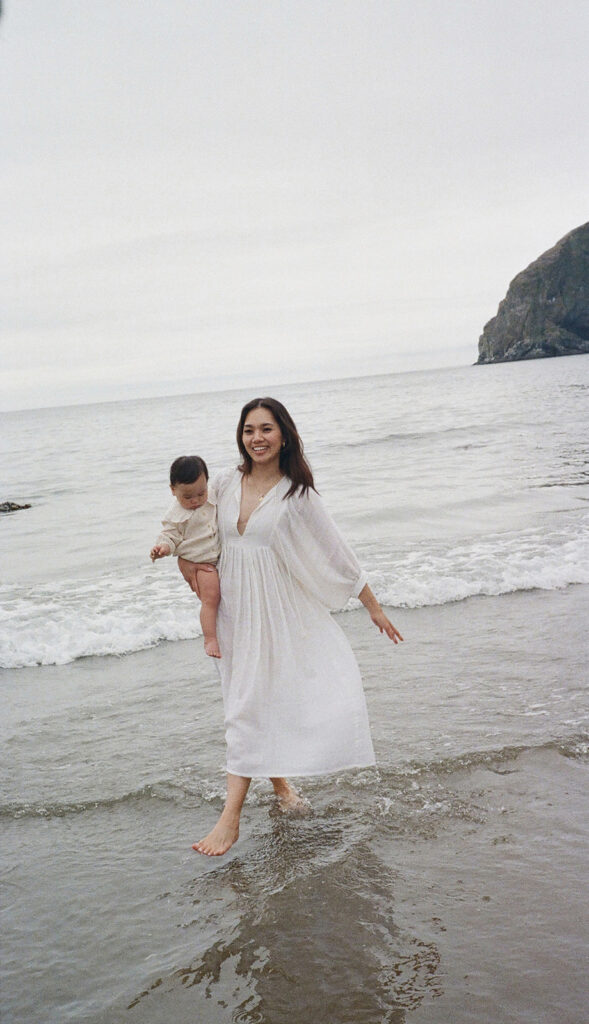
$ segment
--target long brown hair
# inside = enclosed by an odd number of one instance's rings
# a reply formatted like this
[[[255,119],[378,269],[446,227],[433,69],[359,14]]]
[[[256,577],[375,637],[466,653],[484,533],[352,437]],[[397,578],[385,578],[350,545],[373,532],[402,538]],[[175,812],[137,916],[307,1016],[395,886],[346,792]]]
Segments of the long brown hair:
[[[271,412],[281,431],[284,445],[280,452],[280,471],[292,481],[285,498],[292,496],[300,488],[301,494],[305,494],[310,488],[316,490],[311,469],[304,455],[303,443],[292,418],[283,404],[271,397],[253,399],[244,406],[241,412],[236,434],[237,444],[243,460],[239,468],[242,473],[249,474],[252,468],[252,461],[243,443],[243,431],[247,417],[252,410],[258,408],[266,408]]]

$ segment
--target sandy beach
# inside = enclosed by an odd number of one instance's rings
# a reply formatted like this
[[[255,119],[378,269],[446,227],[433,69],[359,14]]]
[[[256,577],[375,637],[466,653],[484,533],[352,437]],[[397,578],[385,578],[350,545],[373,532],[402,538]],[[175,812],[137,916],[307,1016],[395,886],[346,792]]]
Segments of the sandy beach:
[[[303,1024],[311,1019],[342,1024],[375,1024],[381,1022],[424,1024],[551,1022],[578,1024],[585,1019],[587,1000],[586,955],[589,944],[587,882],[587,765],[553,749],[543,749],[456,774],[446,788],[456,802],[463,800],[470,809],[462,824],[438,835],[430,822],[427,837],[400,838],[394,835],[363,842],[323,873],[312,871],[293,893],[273,875],[277,890],[258,913],[253,906],[239,914],[240,890],[260,868],[270,870],[265,856],[250,848],[239,861],[215,871],[221,901],[230,900],[232,912],[227,915],[227,938],[176,970],[155,978],[141,994],[96,1019],[105,1022],[205,1021],[218,1024],[234,1021]],[[298,825],[291,836],[275,832],[274,844],[296,843],[301,860],[312,861],[314,845],[325,841],[325,831]],[[197,898],[192,925],[199,945]],[[473,795],[479,802],[472,812]]]
[[[574,587],[562,592],[520,594],[395,613],[407,640],[398,651],[384,644],[359,611],[339,616],[363,669],[380,769],[302,782],[314,810],[308,819],[288,820],[277,814],[267,786],[257,781],[247,802],[240,842],[222,861],[199,858],[189,844],[212,823],[221,805],[223,744],[216,673],[198,641],[164,645],[123,659],[85,659],[54,670],[44,729],[52,716],[67,722],[86,714],[86,757],[95,759],[98,788],[76,793],[75,777],[48,751],[47,799],[17,810],[5,829],[12,856],[8,929],[12,997],[7,1020],[59,1022],[64,1004],[69,1018],[94,1024],[142,1022],[305,1024],[310,1018],[336,1024],[498,1022],[502,1024],[580,1024],[589,993],[583,964],[587,953],[587,736],[570,726],[584,696],[583,672],[587,651],[579,644],[578,623],[589,610],[589,588]],[[118,723],[124,707],[135,726],[134,745],[113,764],[109,756],[116,694]],[[20,671],[18,718],[28,701],[43,701],[34,669]],[[16,992],[24,930],[36,952],[26,993]],[[62,764],[67,763],[67,737],[62,731]]]

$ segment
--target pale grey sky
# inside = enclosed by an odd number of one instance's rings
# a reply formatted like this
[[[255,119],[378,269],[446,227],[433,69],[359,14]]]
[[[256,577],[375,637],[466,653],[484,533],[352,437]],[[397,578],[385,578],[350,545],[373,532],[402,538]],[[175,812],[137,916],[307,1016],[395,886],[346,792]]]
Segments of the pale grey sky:
[[[515,274],[570,230],[589,219],[588,83],[589,13],[588,3],[547,0],[263,0],[5,0],[0,29],[1,174],[3,207],[1,408],[5,409],[332,377],[475,362],[479,335]]]

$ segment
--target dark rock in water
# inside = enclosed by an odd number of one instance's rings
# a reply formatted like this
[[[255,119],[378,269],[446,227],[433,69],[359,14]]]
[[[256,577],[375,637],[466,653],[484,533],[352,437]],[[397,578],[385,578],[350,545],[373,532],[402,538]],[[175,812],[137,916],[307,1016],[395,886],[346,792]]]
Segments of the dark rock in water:
[[[19,510],[27,509],[31,508],[31,504],[25,504],[21,505],[10,501],[6,501],[1,503],[0,504],[0,513],[13,512]]]
[[[510,285],[505,299],[500,303],[497,315],[487,323],[479,342],[478,364],[530,359],[584,353],[589,353],[589,222],[572,231],[514,278]]]

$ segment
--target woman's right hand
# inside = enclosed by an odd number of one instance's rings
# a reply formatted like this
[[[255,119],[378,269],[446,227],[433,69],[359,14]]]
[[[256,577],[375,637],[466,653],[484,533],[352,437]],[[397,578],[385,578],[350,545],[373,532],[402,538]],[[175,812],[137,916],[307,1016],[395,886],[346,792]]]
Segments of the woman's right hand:
[[[178,557],[178,567],[185,580],[196,595],[200,598],[200,596],[197,579],[197,564],[189,561],[181,557]]]
[[[178,556],[178,568],[191,589],[197,596],[200,600],[200,594],[197,575],[199,571],[204,571],[215,572],[214,566],[204,563],[195,563]]]

